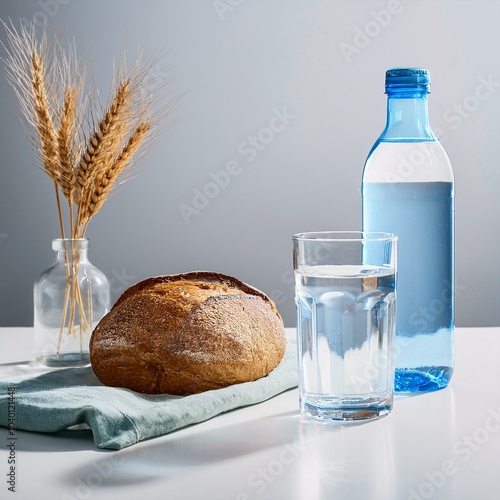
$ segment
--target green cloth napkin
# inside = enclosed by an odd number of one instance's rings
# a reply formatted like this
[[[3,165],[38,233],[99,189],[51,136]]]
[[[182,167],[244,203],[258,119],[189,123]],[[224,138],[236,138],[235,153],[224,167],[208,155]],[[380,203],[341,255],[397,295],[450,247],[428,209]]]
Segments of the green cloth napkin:
[[[16,429],[50,433],[73,428],[90,428],[97,448],[120,449],[150,438],[166,434],[177,429],[206,420],[226,411],[261,402],[297,385],[296,346],[289,342],[285,354],[280,364],[267,376],[252,382],[244,383],[185,397],[162,395],[144,395],[125,389],[108,387],[101,384],[94,374],[91,367],[61,369],[41,372],[30,366],[16,367],[0,365],[0,426],[9,427],[8,415],[13,416]]]

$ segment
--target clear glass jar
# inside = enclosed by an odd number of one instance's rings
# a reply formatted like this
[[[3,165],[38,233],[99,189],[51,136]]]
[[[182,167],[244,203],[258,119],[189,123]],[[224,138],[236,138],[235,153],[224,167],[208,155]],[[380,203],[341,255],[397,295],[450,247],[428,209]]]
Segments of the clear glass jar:
[[[110,310],[110,287],[106,276],[89,262],[87,254],[89,246],[89,239],[54,239],[51,246],[56,253],[56,259],[52,266],[40,275],[34,286],[34,322],[35,344],[35,360],[48,366],[72,366],[89,364],[89,342],[92,331],[102,317]]]

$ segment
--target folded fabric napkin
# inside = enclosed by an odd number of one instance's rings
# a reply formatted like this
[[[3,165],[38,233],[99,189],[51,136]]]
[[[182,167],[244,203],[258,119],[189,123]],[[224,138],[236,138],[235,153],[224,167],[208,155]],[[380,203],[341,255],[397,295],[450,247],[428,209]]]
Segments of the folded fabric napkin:
[[[296,346],[289,342],[285,354],[280,364],[267,376],[252,382],[233,385],[225,388],[183,397],[164,395],[144,395],[125,389],[106,387],[97,379],[90,366],[81,368],[67,368],[42,372],[27,366],[23,369],[4,371],[0,365],[0,426],[13,426],[17,429],[50,433],[82,426],[91,429],[96,446],[100,448],[120,449],[150,438],[166,434],[177,429],[206,420],[226,411],[261,402],[297,385]]]

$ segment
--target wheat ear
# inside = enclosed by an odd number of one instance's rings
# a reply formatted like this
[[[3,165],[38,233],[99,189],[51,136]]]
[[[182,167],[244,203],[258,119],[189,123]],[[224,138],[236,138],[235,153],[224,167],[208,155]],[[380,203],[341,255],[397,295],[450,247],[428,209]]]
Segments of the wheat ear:
[[[71,87],[64,90],[64,103],[57,135],[58,157],[59,163],[59,184],[62,192],[66,199],[71,202],[73,197],[75,186],[74,178],[75,174],[73,167],[75,160],[75,143],[76,109],[77,89]]]
[[[82,207],[77,224],[80,229],[81,234],[85,234],[86,228],[92,217],[99,211],[109,195],[118,178],[122,175],[125,170],[130,164],[133,157],[143,143],[152,126],[150,120],[145,120],[138,125],[133,131],[121,151],[112,164],[100,171],[97,175],[92,189],[87,190],[83,200]]]
[[[91,136],[88,141],[87,147],[81,158],[76,170],[76,184],[80,194],[87,189],[88,184],[91,182],[95,171],[109,155],[109,150],[116,142],[116,138],[115,133],[121,129],[130,113],[133,96],[132,94],[130,81],[123,81],[119,86],[113,99],[102,120],[99,122],[95,131]]]
[[[64,92],[64,102],[57,136],[58,144],[58,155],[60,170],[60,174],[59,185],[63,194],[68,202],[69,210],[69,223],[70,237],[74,238],[74,221],[73,208],[76,186],[75,164],[80,146],[78,141],[77,120],[77,102],[79,90],[76,86],[68,86]]]
[[[59,188],[61,181],[61,172],[59,167],[57,141],[57,136],[50,109],[45,83],[45,71],[42,57],[34,50],[31,58],[32,68],[32,86],[33,106],[35,117],[36,128],[40,143],[41,155],[44,168],[47,173],[54,183],[58,215],[62,239],[65,238],[64,226],[61,206],[59,194]]]

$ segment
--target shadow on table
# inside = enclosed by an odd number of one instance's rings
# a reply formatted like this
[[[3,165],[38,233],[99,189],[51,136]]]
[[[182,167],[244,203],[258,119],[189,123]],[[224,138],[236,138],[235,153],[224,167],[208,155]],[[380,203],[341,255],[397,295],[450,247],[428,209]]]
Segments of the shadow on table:
[[[163,437],[144,442],[139,446],[134,446],[115,452],[108,452],[106,457],[100,457],[90,465],[77,469],[71,474],[66,473],[59,481],[64,482],[68,489],[75,488],[75,478],[80,478],[85,484],[89,478],[99,482],[99,487],[111,488],[119,485],[149,483],[156,480],[178,479],[179,474],[187,474],[195,470],[213,469],[243,457],[276,449],[276,455],[285,454],[291,456],[301,452],[301,418],[298,411],[291,411],[280,414],[237,423],[215,429],[203,430],[188,433],[184,432],[192,427],[181,429]],[[341,426],[330,426],[331,432],[339,431]],[[104,470],[100,479],[95,475]]]
[[[88,429],[80,430],[65,430],[53,433],[34,432],[17,430],[17,449],[22,452],[24,451],[35,452],[70,452],[87,450],[91,450],[99,452],[104,452],[109,451],[96,448],[93,438],[92,431]]]

